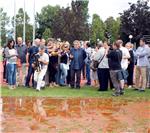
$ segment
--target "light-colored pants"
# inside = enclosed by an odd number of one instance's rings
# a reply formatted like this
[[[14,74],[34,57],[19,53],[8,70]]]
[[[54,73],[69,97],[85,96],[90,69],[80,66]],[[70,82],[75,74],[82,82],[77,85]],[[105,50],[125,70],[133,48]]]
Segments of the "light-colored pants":
[[[120,82],[118,78],[118,72],[121,70],[110,70],[110,74],[111,80],[115,89],[115,93],[120,93],[121,91],[121,86]]]
[[[147,87],[150,88],[150,68],[147,68]]]
[[[0,85],[2,85],[3,81],[3,62],[0,61]]]
[[[44,87],[45,83],[43,80],[44,77],[46,73],[47,69],[43,69],[39,72],[35,71],[34,76],[34,81],[38,83],[37,84],[36,89],[39,90],[40,90],[41,87]]]
[[[146,89],[147,80],[147,76],[146,71],[147,73],[147,67],[141,67],[137,66],[136,69],[136,76],[135,87],[141,89]]]
[[[22,66],[20,67],[18,67],[17,70],[17,85],[25,86],[26,70],[26,64],[24,63],[20,65]]]

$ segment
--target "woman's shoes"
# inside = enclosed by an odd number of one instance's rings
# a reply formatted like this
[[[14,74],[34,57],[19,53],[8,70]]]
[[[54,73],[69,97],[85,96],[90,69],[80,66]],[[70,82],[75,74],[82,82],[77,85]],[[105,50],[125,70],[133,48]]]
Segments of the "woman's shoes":
[[[14,85],[10,85],[7,87],[11,90],[17,89],[16,88],[16,86]]]

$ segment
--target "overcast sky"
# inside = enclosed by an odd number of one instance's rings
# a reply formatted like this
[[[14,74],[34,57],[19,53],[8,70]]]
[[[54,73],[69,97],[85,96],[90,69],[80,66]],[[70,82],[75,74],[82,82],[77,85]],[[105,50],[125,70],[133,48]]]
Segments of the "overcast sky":
[[[124,12],[122,11],[129,8],[128,2],[130,2],[134,3],[138,0],[89,0],[89,12],[90,16],[95,13],[97,14],[104,20],[110,16],[117,17],[118,17],[120,12]],[[36,12],[40,12],[41,8],[49,4],[53,6],[58,5],[66,7],[68,4],[69,6],[72,0],[35,0],[36,2]],[[0,6],[4,8],[4,12],[5,11],[7,12],[9,16],[13,16],[14,8],[14,0],[0,0]],[[26,2],[26,10],[30,17],[32,23],[33,17],[33,0],[25,0]],[[16,0],[16,13],[20,7],[24,8],[23,7],[24,0]]]

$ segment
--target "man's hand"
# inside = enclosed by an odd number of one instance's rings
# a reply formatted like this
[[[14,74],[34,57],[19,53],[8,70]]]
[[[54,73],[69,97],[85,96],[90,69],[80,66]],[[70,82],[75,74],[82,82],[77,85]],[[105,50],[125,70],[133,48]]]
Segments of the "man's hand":
[[[26,66],[27,67],[29,67],[29,63],[27,61]]]
[[[39,58],[38,61],[40,62],[44,62]]]
[[[73,59],[75,57],[72,55],[70,55],[70,58]]]

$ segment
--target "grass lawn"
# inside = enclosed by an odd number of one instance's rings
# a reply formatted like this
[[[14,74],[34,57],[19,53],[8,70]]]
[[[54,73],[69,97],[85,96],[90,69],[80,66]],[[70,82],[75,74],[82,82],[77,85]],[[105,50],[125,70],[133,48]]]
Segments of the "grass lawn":
[[[72,98],[76,97],[89,98],[97,97],[102,98],[112,98],[111,93],[112,95],[112,90],[110,90],[106,92],[99,92],[98,93],[97,88],[90,87],[84,86],[86,87],[82,87],[80,90],[72,89],[68,88],[70,87],[66,87],[48,88],[48,87],[43,90],[42,90],[39,92],[38,93],[35,89],[31,88],[18,87],[16,90],[10,90],[6,87],[2,87],[1,90],[1,95],[4,96],[15,96],[19,97],[21,96],[26,97],[24,96],[39,97],[58,97],[67,98],[71,97]],[[141,92],[135,91],[132,89],[127,89],[125,90],[125,94],[124,96],[120,96],[119,98],[124,99],[143,99],[150,99],[150,89],[147,89],[146,92]]]

